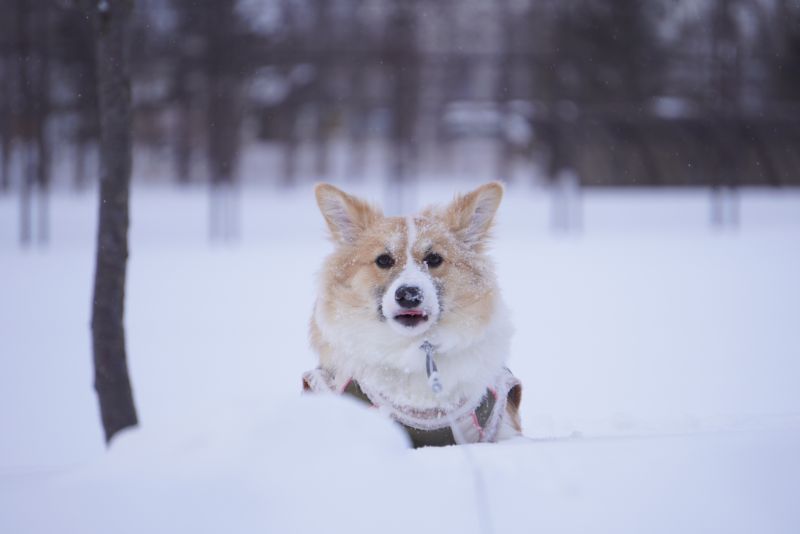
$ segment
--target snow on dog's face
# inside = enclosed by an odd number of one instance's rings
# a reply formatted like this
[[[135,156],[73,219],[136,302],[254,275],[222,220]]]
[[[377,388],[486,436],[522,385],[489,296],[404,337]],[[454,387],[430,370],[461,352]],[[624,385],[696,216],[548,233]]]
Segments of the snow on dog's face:
[[[429,339],[442,348],[467,344],[481,334],[490,320],[495,304],[495,280],[491,264],[484,250],[494,216],[503,194],[502,185],[492,182],[456,199],[445,208],[429,208],[417,215],[406,217],[385,217],[374,207],[328,184],[319,184],[316,189],[318,203],[337,248],[326,262],[322,275],[321,291],[312,323],[312,341],[324,359],[329,352],[358,355],[373,354],[372,361],[389,365],[403,365],[401,353],[406,349],[418,350],[420,340]]]

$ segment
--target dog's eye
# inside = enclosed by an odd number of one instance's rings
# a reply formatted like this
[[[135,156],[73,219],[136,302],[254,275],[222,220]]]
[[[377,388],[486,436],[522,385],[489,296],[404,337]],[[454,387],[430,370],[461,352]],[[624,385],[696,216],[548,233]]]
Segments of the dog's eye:
[[[442,264],[443,258],[439,254],[435,253],[429,253],[425,256],[424,261],[429,268],[435,268]]]
[[[390,254],[381,254],[376,258],[375,262],[377,266],[383,269],[390,269],[395,263],[395,261]]]

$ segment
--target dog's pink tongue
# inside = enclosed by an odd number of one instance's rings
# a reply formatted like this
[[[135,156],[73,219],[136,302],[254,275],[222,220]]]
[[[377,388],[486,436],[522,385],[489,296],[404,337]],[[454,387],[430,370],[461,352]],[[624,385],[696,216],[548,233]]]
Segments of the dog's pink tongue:
[[[417,309],[412,309],[410,310],[404,310],[401,314],[401,315],[412,316],[420,316],[424,315],[424,311]]]

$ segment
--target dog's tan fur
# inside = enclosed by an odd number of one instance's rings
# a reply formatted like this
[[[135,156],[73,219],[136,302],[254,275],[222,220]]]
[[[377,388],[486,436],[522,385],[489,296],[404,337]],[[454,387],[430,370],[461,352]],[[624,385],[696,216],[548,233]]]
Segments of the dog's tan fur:
[[[311,345],[319,356],[320,366],[334,371],[347,365],[350,342],[356,351],[369,352],[369,347],[362,347],[357,339],[343,342],[335,336],[336,325],[362,323],[378,329],[371,322],[379,322],[378,300],[411,259],[422,267],[440,293],[438,321],[429,328],[433,336],[441,331],[444,338],[452,341],[454,351],[465,349],[497,320],[497,315],[503,312],[492,263],[485,251],[496,210],[503,196],[503,187],[498,183],[489,183],[468,194],[457,197],[445,208],[428,208],[412,218],[384,217],[379,209],[328,184],[319,184],[315,191],[319,206],[329,228],[336,249],[326,259],[320,275],[319,294],[310,326]],[[466,363],[460,363],[464,378],[454,371],[448,378],[455,389],[478,382],[479,387],[483,369],[476,366],[476,376],[472,376]],[[521,431],[518,412],[520,391],[516,387],[507,405],[509,423],[517,433]],[[391,369],[394,360],[381,360],[377,354],[375,366],[383,365],[400,377],[421,372],[421,367],[405,368],[398,362],[397,369]],[[376,264],[376,257],[389,253],[396,262],[390,269],[381,269]],[[445,260],[437,267],[428,269],[423,259],[433,251]],[[420,392],[423,404],[434,402],[428,392]],[[396,346],[388,341],[374,350],[379,351]],[[398,351],[405,341],[400,337],[396,344]],[[408,239],[412,234],[416,238],[409,249]],[[442,366],[447,370],[448,363],[444,354]],[[386,337],[396,335],[387,328]],[[346,374],[355,372],[351,367]]]

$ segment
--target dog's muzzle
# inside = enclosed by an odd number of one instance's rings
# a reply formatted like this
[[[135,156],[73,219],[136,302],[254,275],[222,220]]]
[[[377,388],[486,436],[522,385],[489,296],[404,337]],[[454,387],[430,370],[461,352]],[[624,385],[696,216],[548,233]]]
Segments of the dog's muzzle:
[[[429,288],[422,284],[399,284],[394,287],[390,287],[383,296],[379,308],[391,328],[402,335],[415,336],[427,331],[438,319],[439,310],[438,297],[432,283]]]
[[[398,288],[395,292],[395,302],[402,308],[394,315],[393,319],[408,328],[413,328],[420,324],[428,320],[428,314],[418,307],[423,303],[424,295],[420,287],[404,285]]]

